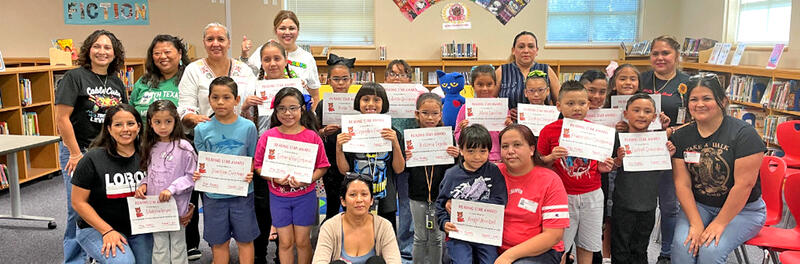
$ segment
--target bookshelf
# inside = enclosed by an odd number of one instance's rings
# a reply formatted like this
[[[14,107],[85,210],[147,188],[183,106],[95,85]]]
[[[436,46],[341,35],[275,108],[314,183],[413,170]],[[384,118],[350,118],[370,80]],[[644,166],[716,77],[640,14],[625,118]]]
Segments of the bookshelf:
[[[754,124],[768,147],[781,149],[774,136],[777,124],[789,120],[800,119],[800,106],[796,105],[798,94],[798,81],[800,81],[800,69],[767,69],[762,66],[742,66],[718,65],[703,63],[682,63],[683,69],[688,72],[712,72],[718,74],[729,97],[735,97],[730,93],[738,93],[736,89],[732,89],[731,80],[737,78],[747,78],[760,79],[762,84],[766,83],[764,90],[757,89],[755,85],[751,84],[746,86],[752,86],[751,90],[745,90],[744,98],[731,98],[731,110],[741,114],[749,113],[754,115]],[[787,94],[782,97],[776,97],[772,95],[766,95],[773,84],[788,83]],[[741,92],[738,96],[742,96]]]

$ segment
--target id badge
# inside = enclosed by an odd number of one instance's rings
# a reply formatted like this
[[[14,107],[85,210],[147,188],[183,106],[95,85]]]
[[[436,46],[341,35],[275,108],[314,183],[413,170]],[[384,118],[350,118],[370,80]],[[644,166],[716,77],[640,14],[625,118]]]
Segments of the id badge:
[[[687,111],[686,107],[679,107],[677,114],[676,121],[677,124],[681,124],[685,123],[686,115]]]
[[[684,154],[684,161],[687,163],[699,163],[700,159],[700,154],[699,152],[689,151],[685,151]]]
[[[425,221],[427,230],[433,230],[434,228],[434,218],[435,220],[434,211],[430,206],[431,205],[429,205],[426,210]]]

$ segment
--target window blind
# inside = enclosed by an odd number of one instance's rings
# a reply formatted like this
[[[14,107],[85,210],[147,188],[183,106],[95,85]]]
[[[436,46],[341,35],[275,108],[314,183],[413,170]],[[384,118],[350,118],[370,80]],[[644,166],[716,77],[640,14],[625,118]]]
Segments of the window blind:
[[[547,43],[587,43],[633,41],[637,39],[639,23],[640,0],[548,0],[547,13]]]
[[[736,41],[746,43],[788,43],[789,39],[789,28],[791,17],[791,0],[740,0],[738,19],[737,22]]]
[[[300,32],[297,42],[302,44],[319,45],[372,45],[374,41],[374,0],[285,0],[285,9],[295,12],[300,22]]]

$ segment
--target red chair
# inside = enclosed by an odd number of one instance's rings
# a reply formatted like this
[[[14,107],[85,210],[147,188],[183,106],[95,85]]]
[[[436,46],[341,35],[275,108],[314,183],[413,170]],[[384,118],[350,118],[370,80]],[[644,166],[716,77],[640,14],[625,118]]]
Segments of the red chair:
[[[776,136],[778,143],[784,151],[785,155],[783,158],[786,162],[787,166],[792,167],[800,167],[800,120],[793,120],[784,122],[778,125],[776,131]]]
[[[780,259],[781,263],[786,264],[800,264],[800,251],[787,251],[780,254]]]
[[[791,229],[784,229],[772,227],[763,227],[757,235],[744,244],[757,246],[769,251],[769,254],[765,254],[763,263],[768,263],[769,259],[778,264],[778,256],[776,252],[789,251],[789,250],[800,251],[800,224]],[[786,202],[792,215],[796,221],[800,220],[800,194],[800,173],[796,173],[787,177],[784,186],[784,193]]]
[[[783,203],[782,196],[782,187],[787,167],[785,161],[779,157],[771,156],[765,156],[762,161],[759,172],[762,196],[766,206],[766,220],[764,226],[770,226],[778,224],[781,220],[782,216]],[[743,259],[745,264],[750,262],[743,244],[735,252],[736,256],[741,264]]]

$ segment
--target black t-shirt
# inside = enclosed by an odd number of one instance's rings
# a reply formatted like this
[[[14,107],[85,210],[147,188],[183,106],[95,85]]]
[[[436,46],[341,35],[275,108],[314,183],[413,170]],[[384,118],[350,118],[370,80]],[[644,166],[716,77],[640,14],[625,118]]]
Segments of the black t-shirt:
[[[136,187],[147,174],[139,168],[140,157],[138,152],[130,157],[123,157],[116,154],[110,154],[103,148],[94,148],[88,151],[77,165],[71,181],[72,184],[90,191],[88,202],[102,219],[118,232],[128,236],[132,235],[126,197],[133,197]],[[78,228],[85,228],[92,227],[82,219],[78,219]]]
[[[67,71],[63,78],[59,83],[55,93],[55,104],[72,106],[73,108],[70,118],[78,145],[82,149],[87,148],[93,139],[98,135],[102,128],[106,110],[110,107],[122,103],[128,103],[128,98],[123,83],[114,73],[107,75],[98,75],[83,66],[75,69]]]
[[[616,177],[614,181],[615,187],[612,196],[613,206],[623,208],[630,211],[643,212],[654,210],[657,205],[658,189],[658,185],[662,171],[648,171],[628,172],[624,171],[624,166],[620,166],[616,171]],[[615,145],[612,157],[617,157],[617,149],[620,147],[619,134],[617,133],[615,141]]]
[[[676,90],[681,83],[688,83],[689,76],[681,71],[677,71],[676,76],[671,80],[662,80],[656,77],[655,76],[653,70],[641,73],[639,81],[641,91],[650,94],[661,94],[661,109],[671,120],[669,125],[674,127],[677,123],[677,119],[678,109],[683,106],[683,102],[680,93]],[[683,122],[688,122],[688,117]]]
[[[697,124],[693,123],[675,132],[672,137],[672,141],[677,149],[672,158],[684,159],[684,152],[696,152],[700,154],[700,159],[698,163],[685,163],[690,175],[693,193],[696,201],[709,206],[722,207],[734,182],[735,159],[745,157],[757,153],[766,151],[765,144],[752,126],[741,120],[729,116],[725,116],[719,128],[713,134],[706,138],[702,138],[697,129]],[[748,202],[755,201],[761,197],[760,178],[756,182],[751,191]]]
[[[353,153],[345,152],[345,157],[351,168],[350,171],[373,176],[373,193],[378,201],[378,211],[381,213],[397,212],[397,204],[396,175],[392,165],[393,157],[393,151],[388,152],[368,153]],[[404,151],[404,144],[403,135],[396,128],[391,127],[396,133],[400,149]]]

